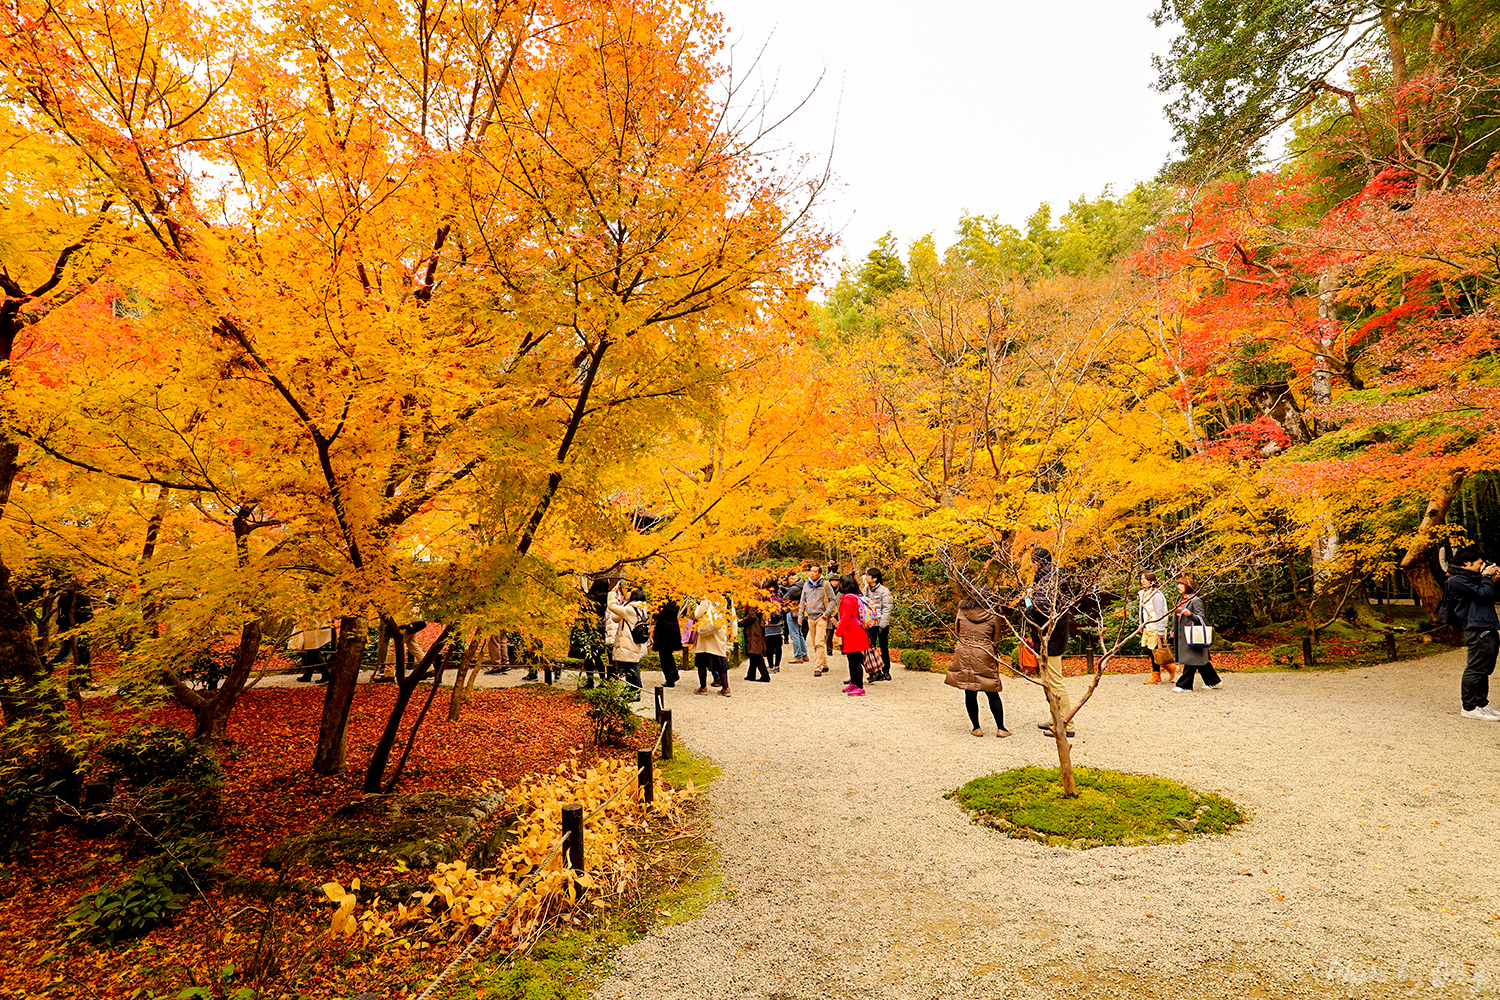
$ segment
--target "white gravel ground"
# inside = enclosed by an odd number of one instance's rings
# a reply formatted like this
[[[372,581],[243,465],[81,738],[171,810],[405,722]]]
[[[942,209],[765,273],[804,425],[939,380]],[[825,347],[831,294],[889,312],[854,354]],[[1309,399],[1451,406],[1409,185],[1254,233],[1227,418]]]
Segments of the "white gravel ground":
[[[1027,763],[1056,765],[1055,747],[1034,728],[1045,712],[1039,689],[1011,680],[1004,695],[1011,739],[971,736],[960,693],[942,684],[942,675],[904,672],[858,699],[841,696],[839,674],[813,680],[807,665],[788,665],[767,684],[733,683],[733,697],[694,697],[689,686],[668,691],[678,737],[725,769],[709,791],[709,808],[730,897],[623,950],[598,998],[917,998],[1423,996],[1500,996],[1500,895],[1492,865],[1500,810],[1500,727],[1457,717],[1462,650],[1422,660],[1338,673],[1227,674],[1224,689],[1176,696],[1131,676],[1109,676],[1078,718],[1075,763],[1162,775],[1226,794],[1254,816],[1228,837],[1152,847],[1069,850],[1014,840],[977,825],[942,795],[975,776]]]

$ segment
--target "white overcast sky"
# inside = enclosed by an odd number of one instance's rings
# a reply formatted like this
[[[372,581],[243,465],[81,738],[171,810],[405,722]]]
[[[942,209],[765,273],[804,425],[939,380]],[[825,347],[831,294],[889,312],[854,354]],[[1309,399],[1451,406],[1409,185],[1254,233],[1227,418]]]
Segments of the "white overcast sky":
[[[1170,28],[1156,29],[1149,19],[1159,0],[1028,0],[891,2],[880,0],[709,0],[723,15],[735,48],[732,62],[741,72],[765,46],[758,74],[766,88],[776,88],[771,109],[785,112],[817,85],[813,98],[780,132],[782,142],[822,159],[832,143],[835,181],[825,205],[826,222],[843,235],[838,255],[858,260],[887,229],[905,246],[930,231],[946,247],[962,211],[994,216],[1019,227],[1040,201],[1052,203],[1055,217],[1082,193],[1094,197],[1110,182],[1118,193],[1154,176],[1173,146],[1162,112],[1164,97],[1152,90],[1151,56],[1170,45]]]

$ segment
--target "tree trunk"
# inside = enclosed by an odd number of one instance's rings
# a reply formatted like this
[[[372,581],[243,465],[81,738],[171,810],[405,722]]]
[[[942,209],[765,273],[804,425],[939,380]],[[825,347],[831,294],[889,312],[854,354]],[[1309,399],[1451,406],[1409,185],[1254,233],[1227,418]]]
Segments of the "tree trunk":
[[[59,733],[65,724],[66,712],[61,693],[43,685],[48,674],[11,585],[11,570],[0,560],[0,707],[7,725],[25,718],[43,722],[48,733]]]
[[[1430,554],[1443,539],[1438,530],[1444,525],[1452,503],[1464,479],[1464,472],[1452,472],[1434,491],[1430,497],[1421,522],[1400,562],[1400,568],[1406,576],[1429,618],[1433,617],[1443,597],[1443,584],[1432,571]]]
[[[1071,758],[1071,747],[1066,735],[1070,720],[1064,717],[1061,711],[1059,700],[1048,691],[1047,699],[1052,720],[1054,736],[1058,754],[1064,797],[1077,797],[1077,792]],[[1045,657],[1045,645],[1038,654]]]
[[[421,727],[431,707],[437,692],[441,687],[445,666],[451,659],[451,655],[446,657],[440,656],[437,661],[437,668],[427,697],[409,735],[403,751],[389,779],[382,788],[383,794],[390,794],[399,783]]]
[[[419,664],[409,670],[404,670],[405,638],[398,634],[391,639],[396,645],[396,682],[398,689],[397,697],[388,717],[385,728],[368,764],[363,789],[367,793],[381,793],[382,780],[397,738],[404,713],[416,689],[437,663],[441,663],[441,656],[449,630],[445,628],[425,654]]]
[[[11,584],[11,570],[0,559],[0,708],[8,724],[27,717],[36,718],[43,714],[52,721],[46,727],[50,733],[59,731],[66,717],[63,700],[60,693],[42,688],[48,672]],[[0,436],[0,513],[5,509],[17,471],[18,443]]]
[[[243,691],[259,655],[263,623],[258,619],[243,625],[234,666],[227,677],[223,679],[216,694],[200,709],[195,709],[195,735],[215,741],[225,740],[229,716]]]
[[[1332,370],[1330,365],[1339,330],[1336,298],[1342,283],[1342,275],[1337,269],[1331,268],[1319,275],[1317,313],[1318,318],[1317,347],[1311,381],[1310,395],[1314,405],[1329,406],[1332,402]],[[1314,416],[1314,434],[1320,436],[1338,428],[1337,424],[1323,415]]]
[[[318,741],[313,762],[314,773],[325,775],[340,773],[345,765],[347,724],[357,684],[360,664],[367,638],[367,628],[362,619],[346,615],[339,620],[339,637],[330,670],[331,678],[326,690]]]
[[[480,643],[488,640],[477,633],[466,648],[455,675],[448,713],[448,722],[455,722],[459,720],[462,705],[468,700],[469,692],[472,688],[473,676],[480,667],[476,653]]]

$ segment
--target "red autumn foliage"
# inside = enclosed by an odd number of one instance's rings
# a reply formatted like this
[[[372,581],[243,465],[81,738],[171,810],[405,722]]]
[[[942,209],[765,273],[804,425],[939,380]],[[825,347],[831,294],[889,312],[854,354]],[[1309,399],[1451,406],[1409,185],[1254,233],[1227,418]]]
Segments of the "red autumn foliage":
[[[132,944],[113,949],[66,944],[62,918],[84,893],[121,881],[134,862],[112,858],[120,850],[109,839],[89,840],[64,827],[43,835],[28,858],[10,863],[0,874],[0,998],[38,995],[127,998],[142,987],[169,996],[189,985],[187,970],[201,983],[215,980],[226,962],[245,969],[262,922],[244,907],[265,908],[265,901],[214,886],[165,925]],[[225,849],[224,867],[234,881],[287,879],[305,891],[280,901],[287,961],[301,958],[326,927],[330,907],[316,888],[325,881],[358,878],[367,886],[393,880],[391,870],[379,859],[322,870],[303,863],[281,873],[262,867],[265,849],[309,828],[360,796],[361,767],[377,740],[395,694],[390,685],[359,688],[349,726],[350,767],[344,774],[322,778],[309,771],[323,699],[323,689],[250,690],[243,697],[220,756],[225,772],[225,817],[217,836]],[[444,713],[428,714],[399,791],[460,791],[490,780],[511,784],[576,757],[586,766],[601,756],[589,743],[589,726],[582,701],[558,690],[514,689],[478,690],[457,723],[448,723]],[[345,965],[346,947],[340,942],[313,959],[295,991],[304,997],[345,996],[417,978],[426,968],[423,952],[385,951],[369,961]],[[191,713],[169,704],[142,718],[101,699],[89,703],[89,716],[121,730],[136,722],[192,728]],[[643,746],[655,740],[655,728],[647,725],[638,736]]]

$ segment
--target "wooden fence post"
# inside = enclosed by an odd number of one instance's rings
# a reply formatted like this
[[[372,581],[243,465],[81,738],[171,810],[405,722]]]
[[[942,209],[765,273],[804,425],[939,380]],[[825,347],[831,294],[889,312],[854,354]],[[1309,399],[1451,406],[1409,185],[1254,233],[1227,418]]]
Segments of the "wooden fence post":
[[[580,873],[584,872],[583,807],[578,803],[563,806],[562,813],[562,823],[566,844],[566,850],[570,867]]]

